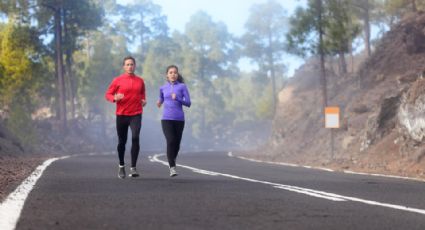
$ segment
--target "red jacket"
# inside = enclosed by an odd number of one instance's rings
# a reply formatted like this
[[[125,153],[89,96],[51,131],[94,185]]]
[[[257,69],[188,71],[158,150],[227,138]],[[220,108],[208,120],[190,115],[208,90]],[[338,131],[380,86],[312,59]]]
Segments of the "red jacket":
[[[136,75],[132,74],[127,74],[125,73],[115,78],[114,78],[110,85],[105,94],[105,98],[111,102],[115,104],[114,95],[118,93],[124,94],[124,98],[123,98],[117,102],[116,111],[116,115],[125,115],[129,116],[136,115],[144,113],[143,112],[142,100],[146,100],[144,80],[140,77]]]

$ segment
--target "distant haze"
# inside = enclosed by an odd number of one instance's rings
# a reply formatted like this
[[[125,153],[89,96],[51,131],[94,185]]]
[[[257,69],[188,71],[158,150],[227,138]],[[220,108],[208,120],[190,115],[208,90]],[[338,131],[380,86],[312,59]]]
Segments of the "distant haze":
[[[220,21],[226,24],[228,31],[236,36],[241,36],[245,31],[245,23],[249,16],[250,10],[252,5],[265,3],[268,0],[217,0],[213,1],[209,0],[153,0],[151,1],[161,6],[163,14],[167,16],[167,23],[170,29],[170,32],[176,30],[180,32],[184,32],[185,26],[192,15],[201,10],[207,12],[212,18],[216,22]],[[283,6],[287,11],[288,16],[292,15],[297,6],[301,6],[305,5],[305,0],[274,0]],[[287,56],[288,72],[288,76],[292,76],[295,69],[301,65],[303,61],[299,58],[292,56]],[[247,59],[243,58],[239,61],[239,65],[242,71],[252,71],[252,66]],[[122,4],[131,4],[135,0],[117,0],[117,3]]]

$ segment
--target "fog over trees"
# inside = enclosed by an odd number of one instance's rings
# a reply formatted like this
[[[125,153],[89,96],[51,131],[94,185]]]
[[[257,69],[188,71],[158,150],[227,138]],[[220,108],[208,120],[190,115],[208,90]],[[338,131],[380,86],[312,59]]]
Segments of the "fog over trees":
[[[161,112],[155,106],[159,86],[165,83],[165,67],[171,64],[178,65],[192,96],[192,107],[186,112],[187,122],[183,144],[189,148],[252,147],[266,140],[275,111],[278,92],[284,87],[287,77],[284,55],[293,54],[307,58],[321,55],[323,62],[337,60],[339,73],[344,74],[351,71],[346,65],[354,53],[366,50],[368,55],[373,51],[374,41],[371,37],[371,26],[385,31],[407,13],[423,9],[425,1],[413,0],[308,0],[305,7],[297,9],[293,15],[288,15],[284,7],[274,0],[252,6],[245,24],[246,33],[240,36],[233,35],[222,21],[214,21],[207,11],[200,11],[192,15],[183,32],[171,31],[160,6],[149,0],[135,0],[133,5],[121,5],[113,0],[0,0],[0,122],[19,138],[23,143],[30,145],[38,140],[37,122],[48,119],[52,124],[52,131],[62,136],[68,136],[76,127],[100,140],[112,140],[115,136],[114,105],[104,100],[104,93],[113,78],[120,74],[123,57],[130,55],[135,57],[137,62],[136,74],[142,76],[146,82],[148,103],[143,115],[142,148],[158,148],[163,141],[159,121]],[[238,65],[240,58],[248,58],[257,68],[251,72],[241,71]],[[326,76],[321,75],[323,82],[323,102],[326,106]]]

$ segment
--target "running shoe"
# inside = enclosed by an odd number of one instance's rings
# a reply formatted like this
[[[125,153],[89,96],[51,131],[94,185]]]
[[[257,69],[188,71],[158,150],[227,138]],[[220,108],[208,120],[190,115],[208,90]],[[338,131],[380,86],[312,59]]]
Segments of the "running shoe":
[[[176,169],[176,167],[170,167],[170,177],[173,177],[178,175]]]
[[[126,175],[125,169],[125,165],[119,165],[118,177],[122,179],[124,179]]]
[[[131,167],[130,170],[129,177],[138,177],[139,175],[139,174],[136,169],[136,167]]]

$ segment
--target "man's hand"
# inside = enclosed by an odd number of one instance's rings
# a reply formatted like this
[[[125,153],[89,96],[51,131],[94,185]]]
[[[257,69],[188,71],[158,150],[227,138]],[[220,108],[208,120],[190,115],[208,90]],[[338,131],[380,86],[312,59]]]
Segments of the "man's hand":
[[[146,100],[142,99],[141,102],[143,107],[147,104]]]
[[[119,101],[124,98],[124,94],[118,93],[114,95],[114,101],[117,101],[115,102]]]

